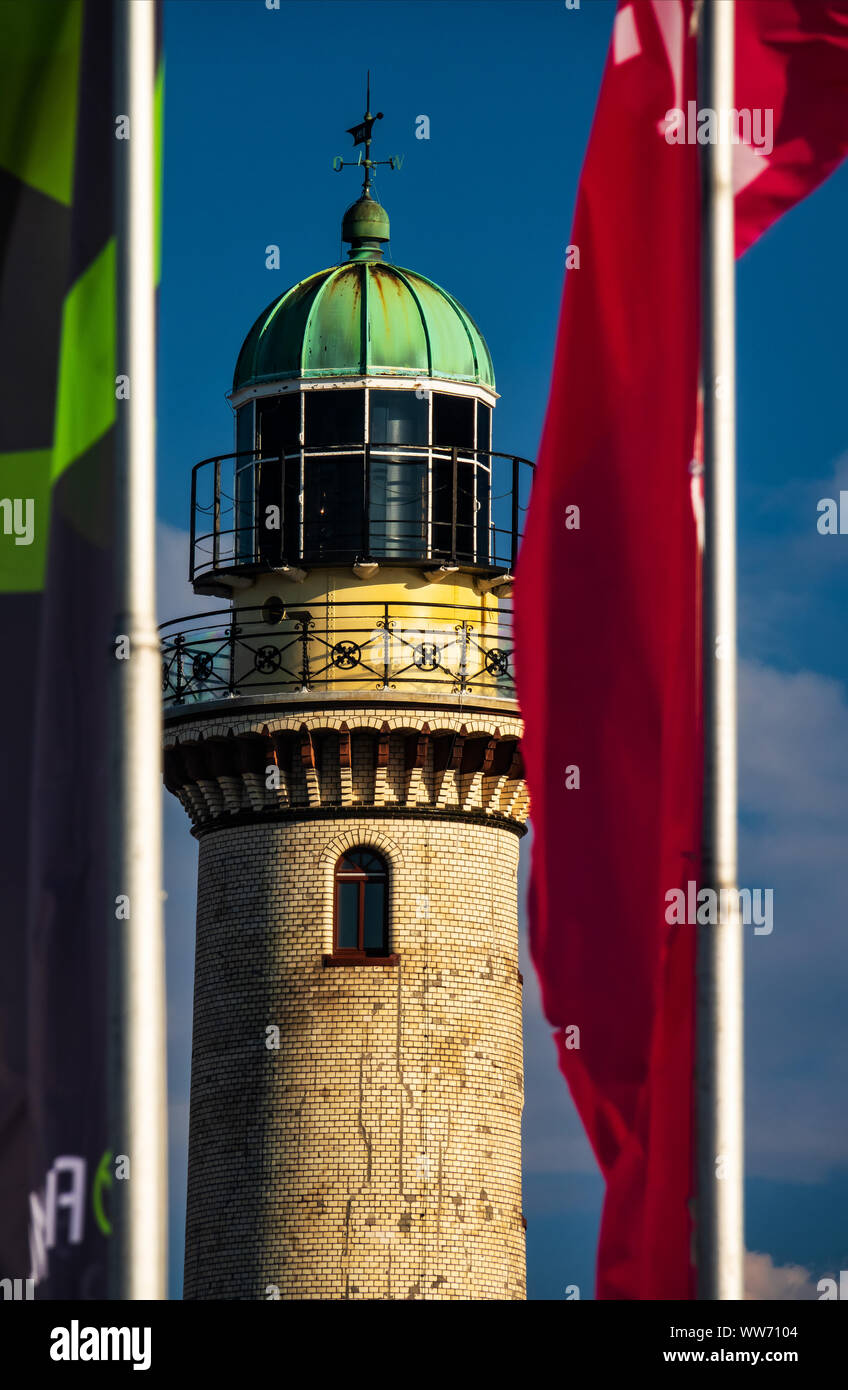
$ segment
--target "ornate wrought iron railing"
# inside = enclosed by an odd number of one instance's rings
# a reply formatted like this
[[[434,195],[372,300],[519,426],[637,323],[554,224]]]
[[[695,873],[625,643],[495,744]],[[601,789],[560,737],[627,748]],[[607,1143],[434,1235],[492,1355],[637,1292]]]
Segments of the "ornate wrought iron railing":
[[[191,580],[218,572],[343,563],[371,560],[420,565],[454,564],[485,573],[512,572],[522,535],[534,464],[517,456],[482,450],[363,442],[346,445],[303,447],[290,454],[262,457],[250,450],[205,459],[193,467],[191,502]]]
[[[495,611],[447,604],[428,605],[348,602],[311,602],[303,607],[285,609],[281,600],[273,597],[261,608],[220,609],[161,625],[163,695],[166,705],[181,705],[250,694],[343,689],[392,690],[404,685],[428,689],[443,687],[445,693],[473,693],[512,700],[514,695],[511,611],[502,603]]]

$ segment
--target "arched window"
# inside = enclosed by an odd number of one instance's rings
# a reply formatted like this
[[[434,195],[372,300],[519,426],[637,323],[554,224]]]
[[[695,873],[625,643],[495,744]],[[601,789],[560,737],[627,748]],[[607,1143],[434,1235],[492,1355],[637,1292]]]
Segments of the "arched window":
[[[334,879],[334,957],[354,963],[389,957],[388,925],[388,868],[382,857],[369,848],[360,847],[343,854],[336,863]]]

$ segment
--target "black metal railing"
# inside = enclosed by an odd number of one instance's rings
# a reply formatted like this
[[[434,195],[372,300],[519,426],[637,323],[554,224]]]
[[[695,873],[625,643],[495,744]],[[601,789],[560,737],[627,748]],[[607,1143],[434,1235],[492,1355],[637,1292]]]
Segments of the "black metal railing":
[[[346,688],[389,690],[405,685],[445,687],[447,693],[469,692],[513,700],[514,695],[511,609],[503,604],[493,611],[447,604],[426,605],[348,602],[315,602],[286,609],[279,598],[271,598],[264,606],[214,610],[161,625],[162,684],[165,703],[180,705],[255,693],[292,692]]]
[[[514,569],[523,529],[534,465],[521,457],[481,450],[369,442],[329,446],[308,446],[283,455],[263,457],[250,450],[205,459],[193,467],[191,499],[191,581],[216,572],[349,563],[366,560],[421,565],[453,564],[482,573],[509,573]]]

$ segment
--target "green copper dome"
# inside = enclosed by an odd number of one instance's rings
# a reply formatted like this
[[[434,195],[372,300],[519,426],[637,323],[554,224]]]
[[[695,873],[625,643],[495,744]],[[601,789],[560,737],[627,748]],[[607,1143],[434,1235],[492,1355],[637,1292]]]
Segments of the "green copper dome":
[[[389,220],[381,206],[365,195],[345,213],[343,236],[352,243],[350,262],[325,269],[296,284],[269,305],[252,326],[239,355],[232,389],[293,378],[321,378],[341,376],[389,376],[426,377],[482,385],[494,390],[494,371],[487,345],[472,318],[453,296],[420,274],[383,262],[379,243],[389,238]]]

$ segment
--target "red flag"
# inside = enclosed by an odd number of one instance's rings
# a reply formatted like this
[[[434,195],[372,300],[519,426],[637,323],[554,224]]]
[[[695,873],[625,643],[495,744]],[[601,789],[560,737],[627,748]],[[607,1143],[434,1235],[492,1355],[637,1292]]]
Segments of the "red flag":
[[[666,893],[699,879],[702,755],[700,712],[699,557],[691,460],[695,440],[699,337],[699,214],[697,141],[670,141],[669,113],[696,102],[696,59],[691,0],[621,0],[577,198],[570,257],[548,408],[516,591],[517,676],[526,729],[523,743],[535,828],[530,898],[531,946],[548,1019],[556,1030],[560,1062],[607,1184],[598,1255],[597,1297],[612,1299],[686,1299],[694,1296],[692,1259],[694,988],[695,929],[665,923]],[[832,95],[845,87],[845,0],[737,0],[737,107],[771,107],[774,139],[741,150],[737,164],[739,248],[743,249],[788,206],[823,180],[844,152],[848,107],[827,118],[816,100],[810,130],[803,102],[820,77]]]
[[[823,182],[848,153],[848,4],[844,0],[736,0],[736,99],[738,109],[772,112],[774,150],[738,144],[734,151],[734,185],[736,193],[736,247],[738,256],[779,216]]]

